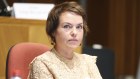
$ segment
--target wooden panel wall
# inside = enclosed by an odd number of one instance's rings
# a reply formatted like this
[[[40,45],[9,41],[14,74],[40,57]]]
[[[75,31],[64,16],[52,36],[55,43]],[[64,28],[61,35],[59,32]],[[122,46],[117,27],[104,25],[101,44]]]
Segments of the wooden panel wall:
[[[21,20],[8,17],[0,17],[0,77],[4,77],[5,75],[6,61],[8,50],[9,50],[11,46],[15,45],[16,43],[25,42],[36,42],[48,44],[49,42],[45,33],[45,25],[46,21],[29,20]],[[31,33],[35,32],[34,33],[34,34]],[[38,35],[39,34],[41,35]]]
[[[87,41],[89,41],[85,43],[87,43],[87,45],[91,46],[96,43],[102,44],[103,46],[107,46],[108,44],[108,32],[109,28],[108,30],[109,16],[109,1],[107,0],[88,0],[87,3],[87,7],[88,21],[88,25],[90,30],[88,35],[87,37]]]
[[[139,18],[139,14],[137,12],[140,10],[138,9],[140,6],[138,4],[138,0],[111,0],[110,3],[110,22],[109,30],[110,28],[109,37],[109,47],[111,47],[115,50],[116,58],[116,75],[135,75],[136,73],[138,57],[138,48],[137,48],[139,41],[138,42],[139,37],[138,35],[140,32],[138,29],[139,29],[139,24],[137,22]]]

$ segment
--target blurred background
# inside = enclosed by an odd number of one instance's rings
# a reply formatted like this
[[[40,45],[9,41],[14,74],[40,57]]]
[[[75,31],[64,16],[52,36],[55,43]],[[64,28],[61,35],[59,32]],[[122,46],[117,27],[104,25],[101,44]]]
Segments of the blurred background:
[[[10,12],[7,8],[7,6],[12,7],[12,6],[14,2],[27,3],[52,3],[57,4],[66,1],[75,1],[82,5],[85,9],[87,13],[88,17],[88,24],[90,31],[85,39],[84,44],[85,46],[92,47],[94,43],[95,44],[100,44],[104,47],[113,50],[113,52],[115,56],[115,65],[114,69],[115,77],[117,79],[136,79],[138,72],[138,67],[140,47],[140,0],[7,0],[7,3],[3,2],[6,0],[1,0],[0,5],[0,17],[9,17],[11,16]],[[3,74],[0,75],[1,76],[3,76]],[[3,20],[1,19],[0,19],[1,21]],[[137,78],[138,79],[140,79],[140,78]]]

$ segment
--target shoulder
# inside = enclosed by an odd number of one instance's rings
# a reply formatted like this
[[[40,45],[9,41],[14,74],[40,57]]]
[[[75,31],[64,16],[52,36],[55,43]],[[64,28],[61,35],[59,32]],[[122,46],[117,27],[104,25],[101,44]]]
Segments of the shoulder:
[[[87,58],[91,58],[96,59],[97,57],[98,56],[94,56],[86,54],[82,54],[83,56],[83,57]]]
[[[47,57],[51,57],[52,53],[49,51],[45,52],[44,53],[40,55],[35,57],[34,60],[44,60],[49,58]]]
[[[97,59],[97,56],[94,56],[86,54],[80,54],[76,53],[77,56],[83,61],[89,62],[96,63]]]
[[[37,63],[44,63],[45,64],[47,62],[51,62],[53,60],[54,54],[50,51],[48,51],[34,58],[30,64]]]
[[[82,54],[85,60],[90,61],[96,63],[97,57],[98,56],[93,56],[85,54]]]

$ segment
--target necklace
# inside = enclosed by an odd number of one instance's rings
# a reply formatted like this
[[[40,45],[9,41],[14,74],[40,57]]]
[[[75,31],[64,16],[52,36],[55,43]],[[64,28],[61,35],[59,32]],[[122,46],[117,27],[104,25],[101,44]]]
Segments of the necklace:
[[[59,60],[65,64],[68,68],[72,69],[74,66],[74,61],[76,58],[74,54],[72,59],[68,59],[59,54],[55,49],[54,47],[52,50],[52,51]]]

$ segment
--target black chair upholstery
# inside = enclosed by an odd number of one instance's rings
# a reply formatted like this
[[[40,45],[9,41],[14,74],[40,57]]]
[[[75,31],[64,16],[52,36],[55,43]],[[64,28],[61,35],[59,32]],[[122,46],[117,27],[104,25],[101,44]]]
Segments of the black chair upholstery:
[[[115,79],[114,69],[115,63],[115,57],[114,52],[110,49],[105,48],[99,49],[94,49],[91,47],[89,47],[85,46],[87,47],[83,47],[83,53],[91,55],[98,56],[97,61],[97,63],[96,63],[103,78],[104,79]]]

